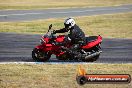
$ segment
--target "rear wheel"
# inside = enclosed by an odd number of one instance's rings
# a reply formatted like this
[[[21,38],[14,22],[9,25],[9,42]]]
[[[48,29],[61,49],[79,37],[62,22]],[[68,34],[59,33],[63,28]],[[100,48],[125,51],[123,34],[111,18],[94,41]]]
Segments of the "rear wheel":
[[[33,60],[40,62],[44,62],[49,60],[51,56],[51,54],[46,53],[48,52],[43,52],[43,51],[35,48],[34,50],[33,48],[32,55]]]

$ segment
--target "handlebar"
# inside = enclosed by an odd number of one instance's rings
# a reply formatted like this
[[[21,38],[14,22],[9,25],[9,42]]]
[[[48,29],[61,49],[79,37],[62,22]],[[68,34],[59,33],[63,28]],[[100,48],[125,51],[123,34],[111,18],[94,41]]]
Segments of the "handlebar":
[[[52,24],[49,25],[48,33],[49,31],[50,30],[52,29]]]

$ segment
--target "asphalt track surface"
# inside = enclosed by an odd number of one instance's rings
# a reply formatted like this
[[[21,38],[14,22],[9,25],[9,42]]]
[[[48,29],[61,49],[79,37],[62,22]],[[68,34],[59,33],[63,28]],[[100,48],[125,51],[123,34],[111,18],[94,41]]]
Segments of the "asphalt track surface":
[[[32,50],[36,45],[40,44],[39,41],[41,37],[41,35],[22,34],[0,33],[0,62],[35,62],[32,59],[31,54]],[[104,38],[102,44],[102,51],[100,58],[96,61],[92,63],[132,63],[132,39],[108,39]],[[52,56],[49,61],[50,62],[64,62],[58,60],[53,56]],[[76,62],[74,61],[64,61],[67,62]]]
[[[95,15],[108,14],[121,13],[128,12],[132,12],[132,4],[128,4],[130,5],[115,6],[107,7],[103,7],[87,8],[78,8],[62,9],[53,9],[37,10],[1,10],[0,13],[0,22],[5,22],[20,21],[29,21],[38,19],[42,19],[57,18],[68,17],[83,16],[88,16]]]
[[[63,9],[56,9],[38,10],[12,10],[0,11],[0,22],[4,22],[9,21],[7,22],[18,21],[28,21],[32,20],[41,19],[55,18],[62,17],[86,16],[94,15],[109,14],[127,12],[132,12],[132,5],[123,5],[121,6],[106,7],[90,8],[81,8]],[[34,62],[31,57],[31,54],[32,50],[35,46],[39,44],[39,40],[41,36],[42,35],[29,35],[23,34],[5,33],[0,33],[0,62]],[[103,52],[98,60],[92,63],[132,63],[132,39],[103,39],[102,48],[102,50]],[[50,61],[48,62],[64,62],[56,60],[55,56],[52,56]],[[66,61],[69,62],[76,62],[74,61]]]

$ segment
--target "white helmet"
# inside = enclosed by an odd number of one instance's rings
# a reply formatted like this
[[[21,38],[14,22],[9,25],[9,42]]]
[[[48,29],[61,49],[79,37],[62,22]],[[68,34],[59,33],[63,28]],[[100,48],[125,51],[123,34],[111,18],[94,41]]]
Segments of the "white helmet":
[[[65,28],[69,28],[68,29],[74,26],[75,24],[75,23],[74,19],[70,18],[69,18],[65,20],[64,24]]]

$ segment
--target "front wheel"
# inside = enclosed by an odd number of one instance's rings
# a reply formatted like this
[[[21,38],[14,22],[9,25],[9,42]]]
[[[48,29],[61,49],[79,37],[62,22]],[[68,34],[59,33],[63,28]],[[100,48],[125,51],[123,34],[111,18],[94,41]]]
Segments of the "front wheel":
[[[37,61],[38,62],[45,62],[49,60],[51,56],[51,54],[47,54],[49,53],[43,51],[36,48],[34,48],[32,52],[32,56],[33,60]]]

